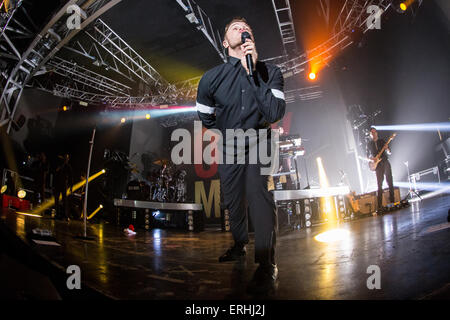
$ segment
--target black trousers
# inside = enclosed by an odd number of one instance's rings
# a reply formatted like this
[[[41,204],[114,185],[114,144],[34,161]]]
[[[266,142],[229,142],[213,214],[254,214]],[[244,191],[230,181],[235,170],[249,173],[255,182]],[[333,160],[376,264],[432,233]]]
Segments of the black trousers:
[[[53,195],[54,193],[55,205],[56,215],[60,217],[69,217],[68,212],[68,201],[66,193],[67,191],[67,186],[63,185],[60,185],[56,184],[54,190]],[[62,198],[63,212],[61,213],[59,206],[59,197],[61,194]]]
[[[394,191],[393,180],[390,162],[387,160],[382,160],[378,165],[376,169],[377,186],[378,186],[377,196],[377,200],[378,208],[382,208],[382,201],[383,191],[382,184],[383,186],[384,177],[386,177],[386,180],[389,187],[389,193],[390,201],[391,203],[395,201],[394,196]]]
[[[245,208],[247,204],[255,232],[255,262],[262,264],[275,263],[276,227],[277,216],[275,204],[272,193],[267,190],[268,176],[261,175],[260,170],[261,166],[257,164],[221,164],[219,167],[219,173],[221,181],[221,192],[223,196],[224,206],[230,211],[230,227],[236,245],[244,245],[249,242],[248,231],[248,218]]]

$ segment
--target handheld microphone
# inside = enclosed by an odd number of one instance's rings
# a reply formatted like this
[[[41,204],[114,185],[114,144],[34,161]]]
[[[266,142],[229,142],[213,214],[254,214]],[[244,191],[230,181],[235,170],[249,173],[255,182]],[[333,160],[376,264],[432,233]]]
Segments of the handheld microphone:
[[[249,54],[247,54],[246,57],[247,67],[249,71],[249,76],[253,77],[253,65],[252,56]],[[241,37],[242,43],[245,43],[246,41],[246,39],[251,39],[251,35],[248,32],[244,31],[246,32],[242,32]]]

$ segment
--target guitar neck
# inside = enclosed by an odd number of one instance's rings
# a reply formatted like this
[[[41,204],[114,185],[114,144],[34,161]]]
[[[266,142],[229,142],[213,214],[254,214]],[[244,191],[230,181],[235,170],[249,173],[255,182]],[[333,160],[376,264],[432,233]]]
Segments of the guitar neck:
[[[376,158],[378,159],[387,148],[389,144],[395,136],[394,134],[393,137],[392,135],[384,145],[380,151],[377,155]]]
[[[388,143],[386,143],[377,155],[376,158],[379,158],[383,153],[386,149],[388,145]]]

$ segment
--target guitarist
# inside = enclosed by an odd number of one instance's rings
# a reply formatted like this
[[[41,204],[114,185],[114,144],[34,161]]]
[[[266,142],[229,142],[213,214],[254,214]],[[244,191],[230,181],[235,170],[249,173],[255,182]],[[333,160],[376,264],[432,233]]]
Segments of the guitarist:
[[[381,160],[376,168],[376,174],[378,190],[377,193],[377,200],[378,208],[377,212],[383,212],[382,201],[383,190],[382,186],[383,184],[384,176],[386,176],[387,183],[389,187],[389,192],[390,202],[393,203],[394,201],[394,191],[393,180],[390,162],[388,161],[388,157],[391,153],[389,146],[385,150],[380,157]],[[367,156],[373,161],[377,155],[386,143],[384,139],[378,138],[378,134],[377,130],[373,127],[371,127],[370,132],[370,136],[372,140],[367,144]]]

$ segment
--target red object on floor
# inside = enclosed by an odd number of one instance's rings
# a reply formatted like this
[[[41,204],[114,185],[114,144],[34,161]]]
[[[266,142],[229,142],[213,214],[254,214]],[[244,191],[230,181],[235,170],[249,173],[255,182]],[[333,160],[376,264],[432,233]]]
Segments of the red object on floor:
[[[20,199],[16,197],[8,195],[3,194],[2,197],[2,208],[6,208],[10,207],[14,208],[18,210],[30,210],[30,203],[28,200]]]

